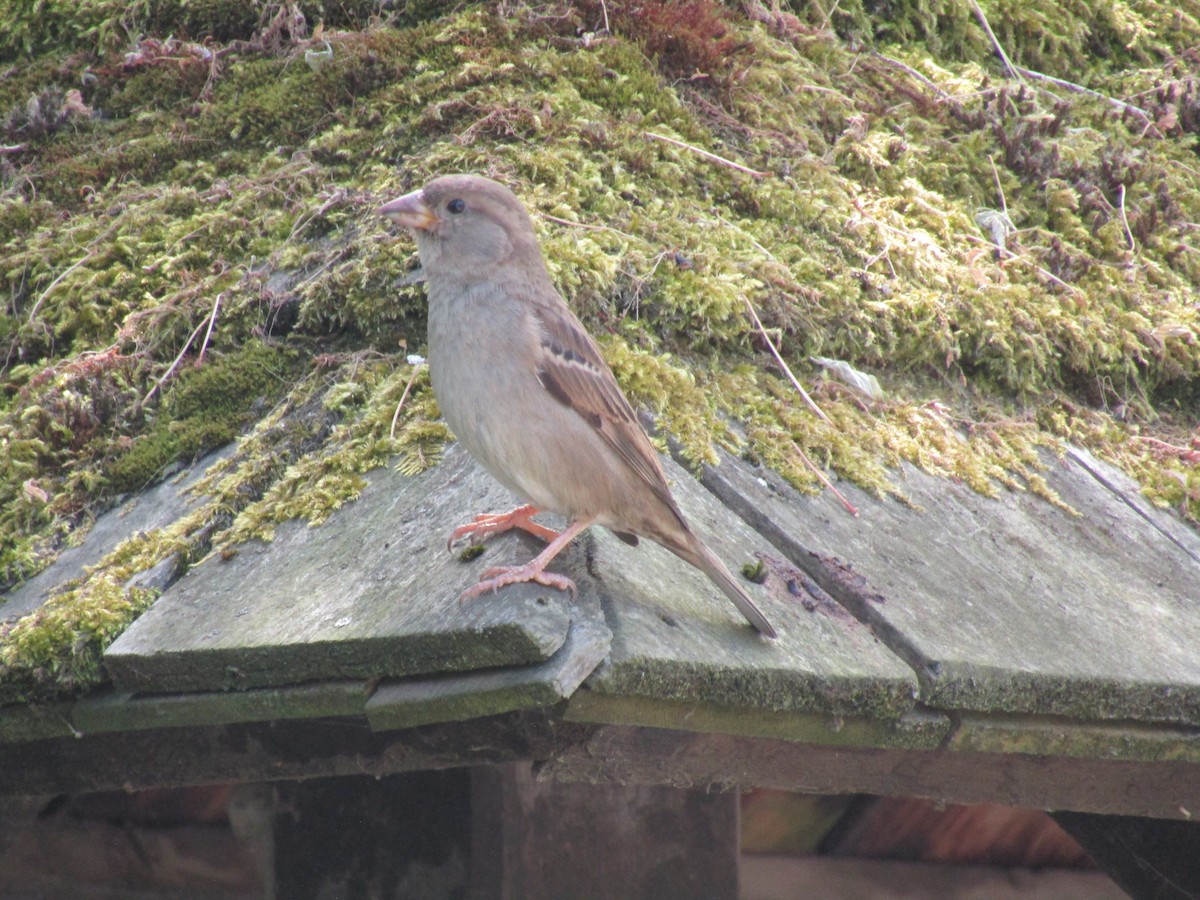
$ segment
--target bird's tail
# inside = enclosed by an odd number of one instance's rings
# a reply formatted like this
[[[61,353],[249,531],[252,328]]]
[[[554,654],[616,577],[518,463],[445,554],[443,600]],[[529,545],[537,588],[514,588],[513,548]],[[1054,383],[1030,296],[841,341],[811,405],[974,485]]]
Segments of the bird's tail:
[[[743,587],[739,583],[723,562],[698,538],[693,534],[688,535],[692,538],[688,547],[665,545],[681,558],[702,570],[722,591],[734,604],[747,620],[765,637],[776,638],[777,633]]]

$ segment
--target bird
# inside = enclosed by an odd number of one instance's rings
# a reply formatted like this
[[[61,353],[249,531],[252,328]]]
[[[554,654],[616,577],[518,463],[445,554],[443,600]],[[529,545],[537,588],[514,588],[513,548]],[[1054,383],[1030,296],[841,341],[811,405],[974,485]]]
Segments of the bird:
[[[596,343],[552,283],[530,215],[521,200],[506,185],[478,174],[444,175],[381,206],[376,212],[408,230],[415,239],[428,298],[427,359],[433,391],[443,416],[458,441],[495,479],[526,502],[509,513],[481,515],[452,531],[448,545],[464,537],[479,541],[516,527],[548,544],[529,564],[485,569],[479,582],[462,593],[464,600],[513,584],[532,582],[575,593],[574,581],[545,568],[575,537],[592,525],[604,526],[625,542],[637,546],[639,536],[654,541],[708,576],[762,636],[776,638],[777,632],[718,556],[693,532],[672,495],[658,455]],[[563,516],[568,524],[560,533],[532,520],[545,510]]]

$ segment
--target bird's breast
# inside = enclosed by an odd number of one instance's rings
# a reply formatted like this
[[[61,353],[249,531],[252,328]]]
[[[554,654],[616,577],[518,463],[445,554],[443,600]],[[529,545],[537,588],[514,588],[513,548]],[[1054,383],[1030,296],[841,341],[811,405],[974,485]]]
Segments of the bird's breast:
[[[465,288],[442,295],[431,289],[427,354],[433,388],[445,421],[465,448],[505,486],[529,500],[554,509],[553,497],[533,483],[526,470],[531,453],[533,423],[520,419],[538,416],[546,398],[533,364],[538,338],[526,306],[493,296],[479,296],[479,289]]]
[[[443,417],[462,445],[500,482],[524,500],[568,517],[585,516],[618,530],[645,533],[637,501],[647,493],[638,476],[604,440],[595,426],[543,387],[537,368],[543,336],[534,306],[516,297],[487,292],[487,288],[440,291],[431,285],[428,357],[432,383]]]

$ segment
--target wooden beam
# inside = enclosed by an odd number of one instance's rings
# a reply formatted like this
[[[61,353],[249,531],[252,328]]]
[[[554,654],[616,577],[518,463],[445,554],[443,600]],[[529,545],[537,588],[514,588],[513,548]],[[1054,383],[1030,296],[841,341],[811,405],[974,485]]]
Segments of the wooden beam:
[[[661,729],[563,722],[559,707],[375,734],[361,719],[311,720],[89,735],[78,738],[59,738],[0,747],[0,794],[38,794],[194,784],[285,780],[338,775],[387,773],[532,760],[539,778],[625,785],[644,784],[708,790],[765,787],[819,794],[855,793],[925,797],[957,803],[992,802],[1033,808],[1185,819],[1200,809],[1200,764],[1180,760],[1138,761],[941,750],[857,748]]]
[[[214,727],[181,727],[138,732],[110,732],[0,746],[0,794],[51,794],[203,784],[278,781],[347,775],[385,775],[394,773],[552,757],[563,748],[579,742],[593,728],[559,721],[542,709],[457,723],[445,723],[383,733],[373,732],[362,718],[323,719],[251,723]]]
[[[580,745],[567,748],[539,771],[542,777],[599,782],[663,784],[714,789],[752,786],[820,794],[863,793],[887,796],[917,796],[954,803],[990,802],[1039,809],[1058,809],[1188,820],[1200,806],[1200,764],[1182,761],[1152,762],[953,751],[840,747],[649,728],[606,726]]]
[[[733,793],[720,794],[643,785],[561,783],[536,780],[528,763],[476,768],[472,773],[472,808],[471,897],[475,900],[545,900],[584,896],[598,900],[651,897],[661,900],[704,898],[732,900],[738,896],[738,796]]]

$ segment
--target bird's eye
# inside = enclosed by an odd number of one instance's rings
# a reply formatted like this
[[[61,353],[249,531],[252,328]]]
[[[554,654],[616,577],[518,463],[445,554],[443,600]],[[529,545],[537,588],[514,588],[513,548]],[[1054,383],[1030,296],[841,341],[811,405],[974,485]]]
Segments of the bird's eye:
[[[452,214],[459,214],[465,210],[466,206],[465,202],[461,199],[456,198],[448,202],[446,208]]]

